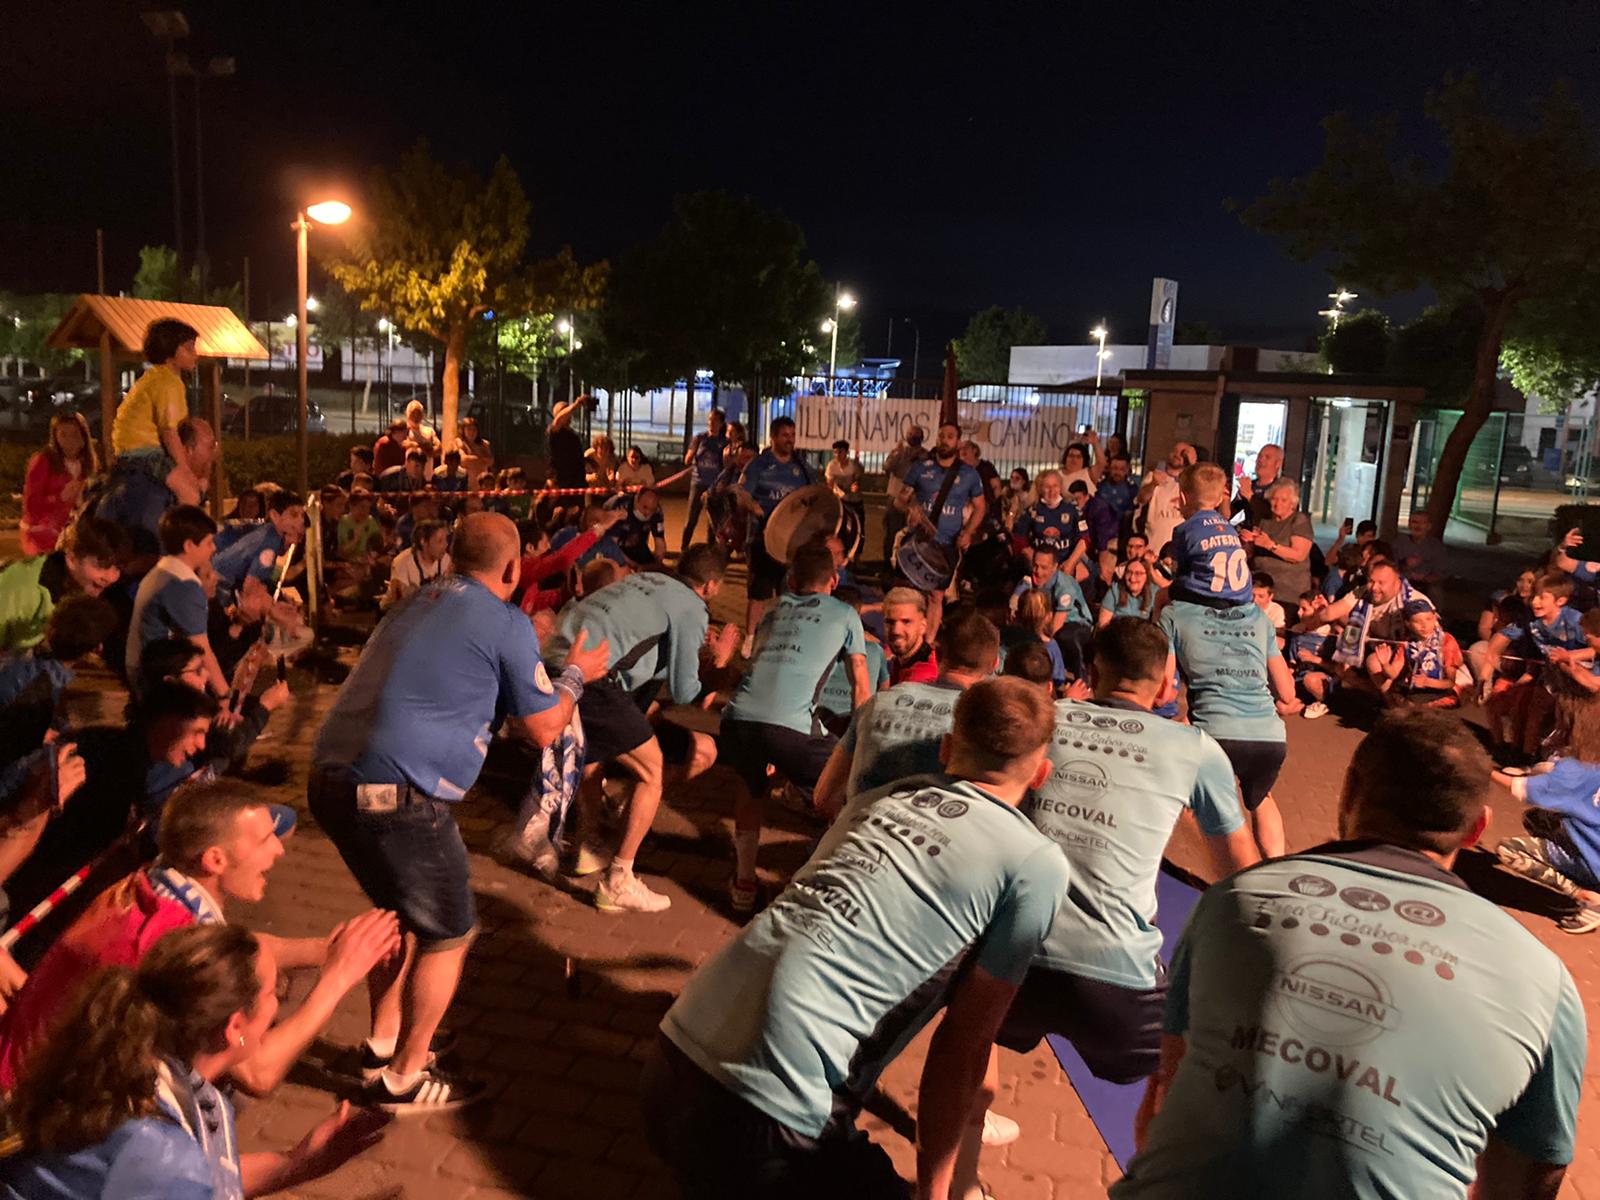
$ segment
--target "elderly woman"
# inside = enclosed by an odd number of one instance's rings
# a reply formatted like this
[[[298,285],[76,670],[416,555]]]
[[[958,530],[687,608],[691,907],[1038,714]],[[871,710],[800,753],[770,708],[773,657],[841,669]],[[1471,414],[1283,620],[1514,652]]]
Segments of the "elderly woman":
[[[617,487],[617,474],[619,465],[612,439],[601,431],[592,435],[592,445],[584,454],[589,486],[609,489]]]
[[[1313,545],[1313,529],[1309,516],[1299,509],[1299,485],[1287,479],[1281,478],[1268,487],[1265,495],[1271,515],[1257,522],[1256,529],[1240,529],[1240,537],[1251,549],[1251,566],[1253,571],[1265,573],[1273,578],[1275,594],[1281,597],[1297,598],[1311,588],[1310,557]]]

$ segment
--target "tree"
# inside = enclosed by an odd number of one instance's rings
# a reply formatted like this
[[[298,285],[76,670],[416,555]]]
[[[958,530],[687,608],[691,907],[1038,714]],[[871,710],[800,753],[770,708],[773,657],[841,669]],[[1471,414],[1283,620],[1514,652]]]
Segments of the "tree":
[[[1383,371],[1388,363],[1392,339],[1388,318],[1377,309],[1368,309],[1341,317],[1325,331],[1319,339],[1320,358],[1336,373],[1375,374]]]
[[[192,266],[187,274],[180,273],[177,252],[168,246],[145,246],[140,249],[139,262],[132,285],[132,295],[136,298],[186,303],[205,303],[229,308],[243,319],[243,288],[239,283],[211,288],[202,293],[197,265]]]
[[[634,386],[669,386],[701,369],[710,369],[721,383],[742,383],[753,401],[827,356],[820,324],[832,311],[832,294],[807,250],[803,233],[794,223],[748,198],[719,191],[678,196],[671,219],[659,236],[620,259],[602,309],[595,343],[613,365],[625,365]]]
[[[1600,287],[1590,289],[1589,295],[1575,295],[1530,303],[1529,310],[1536,310],[1536,319],[1523,322],[1523,330],[1508,342],[1501,356],[1501,366],[1521,392],[1539,397],[1543,413],[1565,413],[1576,401],[1600,387],[1600,329],[1595,328],[1594,315],[1600,302]]]
[[[55,350],[46,346],[46,340],[77,300],[77,295],[47,293],[23,295],[0,293],[0,360],[17,359],[19,364],[27,363],[49,372],[62,370],[84,357],[84,352],[77,350]]]
[[[1445,440],[1428,506],[1436,528],[1443,528],[1455,497],[1468,448],[1491,411],[1498,365],[1506,342],[1565,342],[1573,322],[1551,318],[1557,305],[1600,294],[1600,163],[1577,102],[1559,85],[1534,106],[1531,121],[1504,120],[1494,113],[1475,78],[1450,80],[1426,101],[1426,113],[1439,129],[1448,160],[1441,169],[1395,152],[1396,122],[1391,118],[1363,128],[1345,113],[1325,120],[1327,140],[1323,162],[1298,180],[1274,180],[1267,194],[1243,210],[1243,220],[1259,231],[1281,238],[1294,258],[1326,260],[1333,281],[1381,296],[1430,287],[1448,308],[1474,302],[1483,317],[1474,350],[1472,379],[1459,420]]]
[[[1391,373],[1426,388],[1428,401],[1443,407],[1462,407],[1472,391],[1478,342],[1482,335],[1483,315],[1475,301],[1467,299],[1453,306],[1432,306],[1410,322],[1394,330],[1387,369]]]
[[[1209,322],[1202,320],[1177,321],[1174,330],[1174,344],[1193,345],[1224,345],[1221,332]]]
[[[962,380],[976,382],[1007,382],[1009,374],[1010,351],[1013,346],[1041,344],[1047,336],[1046,327],[1041,320],[1019,307],[1007,310],[997,305],[976,314],[969,320],[965,332],[955,343],[958,371]]]
[[[457,434],[460,375],[474,323],[491,308],[508,316],[594,306],[605,284],[605,264],[581,268],[566,248],[554,260],[525,264],[530,206],[519,180],[506,158],[500,158],[486,181],[467,168],[449,168],[434,159],[426,141],[419,141],[392,172],[375,173],[367,197],[367,220],[353,232],[343,253],[333,238],[323,239],[328,272],[369,312],[386,315],[407,330],[428,337],[444,347],[441,433],[448,438]]]

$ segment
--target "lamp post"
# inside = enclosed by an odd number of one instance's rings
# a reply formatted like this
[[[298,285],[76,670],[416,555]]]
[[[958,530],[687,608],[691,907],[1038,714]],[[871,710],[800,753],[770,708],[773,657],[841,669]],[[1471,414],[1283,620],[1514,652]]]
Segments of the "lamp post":
[[[822,332],[831,334],[829,384],[828,395],[836,395],[836,371],[838,331],[842,312],[849,311],[855,307],[856,301],[853,296],[836,288],[836,296],[833,316],[825,320],[821,327]]]
[[[395,332],[395,325],[385,317],[377,321],[377,328],[384,336],[384,342],[380,349],[380,373],[384,378],[384,414],[385,428],[392,415],[392,358],[394,346]],[[383,351],[386,347],[388,354],[388,367],[384,367]]]
[[[1106,349],[1106,343],[1108,336],[1108,330],[1103,321],[1091,331],[1091,336],[1098,340],[1098,349],[1096,355],[1096,391],[1100,389],[1102,383],[1104,363],[1111,353]]]
[[[297,433],[298,489],[303,498],[308,488],[308,312],[311,308],[308,295],[309,235],[313,222],[324,225],[342,224],[350,218],[350,206],[334,199],[310,205],[300,211],[293,226],[297,236],[297,306],[295,318],[297,371]]]
[[[573,356],[582,344],[576,335],[575,323],[570,316],[557,321],[556,330],[568,338],[569,386],[568,404],[575,400],[575,365],[573,361]]]
[[[913,395],[915,392],[915,385],[918,374],[920,354],[920,325],[912,318],[900,318],[902,322],[912,326],[914,333],[914,344],[912,386]]]

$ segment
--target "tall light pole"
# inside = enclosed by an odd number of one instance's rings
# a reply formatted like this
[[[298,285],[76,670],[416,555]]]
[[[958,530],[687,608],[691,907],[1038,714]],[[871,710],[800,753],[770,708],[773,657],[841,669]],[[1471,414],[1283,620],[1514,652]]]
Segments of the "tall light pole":
[[[914,347],[912,381],[914,394],[919,365],[920,353],[920,325],[912,318],[900,318],[902,322],[912,326],[914,333]]]
[[[395,325],[385,317],[377,322],[378,331],[384,335],[384,342],[380,352],[380,373],[384,378],[384,413],[385,429],[392,418],[392,359],[394,347]],[[382,357],[382,349],[388,349],[388,367],[385,369]]]
[[[176,41],[189,36],[189,27],[185,16],[181,11],[164,10],[143,12],[141,19],[153,36],[166,44],[166,54],[173,195],[174,247],[181,275],[183,248],[183,232],[181,211],[181,176],[176,83],[179,61],[175,48]]]
[[[334,199],[310,205],[300,211],[293,226],[297,236],[297,301],[296,316],[298,489],[303,498],[308,488],[308,282],[309,234],[313,222],[324,225],[342,224],[350,218],[350,206]]]
[[[568,338],[569,386],[568,404],[575,400],[575,365],[572,358],[582,345],[581,340],[577,339],[574,319],[569,316],[558,321],[556,327],[557,331]]]
[[[838,331],[841,318],[841,313],[853,309],[857,302],[852,295],[836,288],[836,296],[833,316],[822,323],[821,330],[831,336],[829,383],[828,395],[833,396],[836,391],[836,372]]]
[[[1091,332],[1091,336],[1098,340],[1098,348],[1096,356],[1096,388],[1098,392],[1102,383],[1104,363],[1111,354],[1106,348],[1106,343],[1108,336],[1108,329],[1102,320]]]

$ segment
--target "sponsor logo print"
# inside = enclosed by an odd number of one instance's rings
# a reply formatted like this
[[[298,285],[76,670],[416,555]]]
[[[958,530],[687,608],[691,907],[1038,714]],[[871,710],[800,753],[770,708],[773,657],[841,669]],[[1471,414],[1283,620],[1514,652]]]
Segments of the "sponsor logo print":
[[[1064,719],[1067,722],[1073,724],[1088,724],[1091,720],[1090,714],[1080,711],[1074,710],[1066,713]]]
[[[1293,878],[1288,885],[1290,890],[1301,895],[1316,897],[1323,897],[1333,894],[1337,889],[1331,881],[1315,875],[1305,874]]]
[[[957,799],[944,801],[938,806],[937,813],[942,818],[954,820],[963,816],[970,810],[967,802]]]
[[[1361,1045],[1400,1026],[1400,1013],[1391,1002],[1389,991],[1379,976],[1346,960],[1327,957],[1306,957],[1275,973],[1271,989],[1283,1017],[1301,1033],[1317,1041],[1337,1046]]]
[[[1427,902],[1416,900],[1403,900],[1396,905],[1394,910],[1397,916],[1411,923],[1427,927],[1436,927],[1444,924],[1446,920],[1445,914],[1437,907]]]
[[[1094,728],[1105,730],[1116,728],[1118,724],[1117,718],[1101,715],[1097,715],[1090,720]]]
[[[1123,732],[1129,734],[1138,734],[1144,732],[1144,726],[1142,722],[1131,718],[1122,720],[1119,725],[1119,729]]]
[[[1348,887],[1339,892],[1341,899],[1351,907],[1364,912],[1379,912],[1387,910],[1390,906],[1389,898],[1376,891],[1360,887]]]
[[[1053,780],[1075,791],[1087,791],[1097,793],[1107,792],[1109,785],[1109,779],[1104,769],[1097,763],[1085,760],[1072,760],[1055,768],[1052,774]]]

